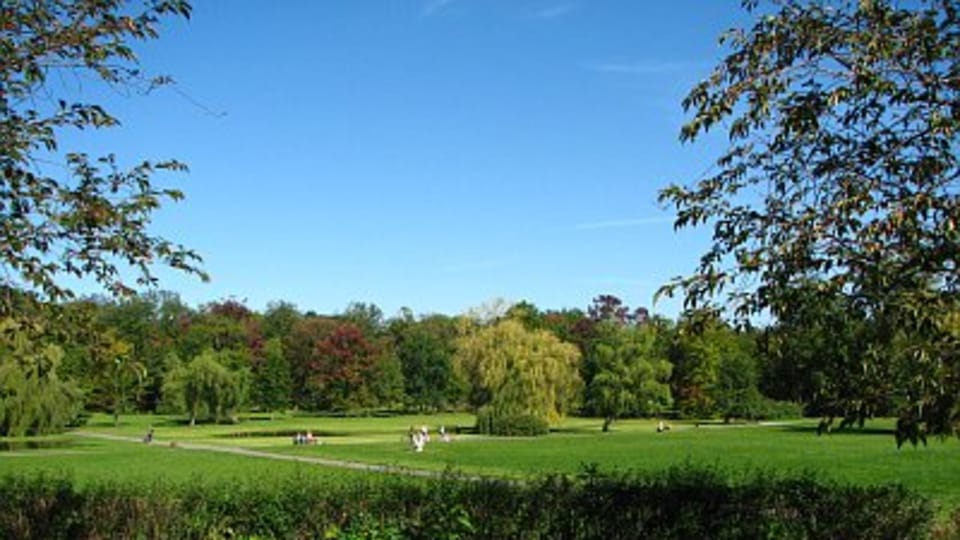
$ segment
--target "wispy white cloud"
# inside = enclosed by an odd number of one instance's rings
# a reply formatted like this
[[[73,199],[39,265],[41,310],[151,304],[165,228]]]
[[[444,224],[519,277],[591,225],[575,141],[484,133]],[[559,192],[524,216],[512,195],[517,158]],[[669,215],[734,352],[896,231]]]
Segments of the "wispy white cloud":
[[[455,2],[457,0],[425,0],[420,11],[422,16],[431,16],[436,14]]]
[[[627,219],[600,221],[580,223],[573,226],[572,230],[595,230],[608,229],[625,228],[668,223],[672,223],[675,218],[668,216],[662,216],[658,217],[634,218]]]
[[[672,73],[694,69],[700,69],[709,64],[700,62],[683,61],[637,61],[633,62],[614,62],[592,63],[585,65],[586,69],[597,72],[606,73],[635,75],[654,74]]]
[[[572,3],[563,3],[542,8],[530,15],[530,19],[552,19],[564,16],[571,13],[576,9],[576,5]]]

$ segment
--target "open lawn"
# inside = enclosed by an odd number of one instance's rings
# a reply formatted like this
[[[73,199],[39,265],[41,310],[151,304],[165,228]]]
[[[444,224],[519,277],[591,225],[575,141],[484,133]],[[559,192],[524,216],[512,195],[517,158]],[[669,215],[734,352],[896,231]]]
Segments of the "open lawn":
[[[786,473],[815,472],[819,477],[860,484],[901,483],[936,500],[943,509],[960,506],[960,443],[955,439],[931,441],[928,447],[896,449],[889,421],[876,421],[865,429],[816,436],[813,420],[776,425],[702,425],[676,422],[668,433],[656,433],[654,420],[629,420],[616,423],[611,433],[600,433],[600,420],[569,418],[547,437],[506,439],[454,433],[451,443],[441,443],[436,436],[421,454],[410,451],[405,437],[410,426],[430,425],[432,431],[444,424],[452,434],[456,425],[471,426],[471,415],[451,415],[354,418],[287,416],[274,419],[254,416],[236,425],[186,426],[180,418],[155,416],[125,417],[117,428],[107,416],[95,416],[80,432],[141,437],[153,425],[157,442],[150,445],[87,438],[69,434],[50,438],[54,447],[0,451],[0,475],[14,472],[43,470],[69,473],[81,481],[104,478],[121,481],[149,482],[159,478],[178,482],[198,476],[212,480],[236,479],[258,481],[283,475],[307,474],[328,476],[331,482],[370,477],[368,473],[255,457],[170,447],[169,442],[249,449],[281,455],[296,455],[433,470],[454,469],[465,473],[515,477],[545,473],[578,473],[587,464],[595,464],[602,470],[651,470],[688,462],[737,471],[767,470]],[[323,442],[316,446],[293,446],[292,433],[309,430]]]
[[[69,436],[59,436],[42,439],[53,446],[48,448],[24,449],[16,442],[12,443],[13,450],[4,450],[5,444],[0,441],[0,474],[42,471],[54,475],[67,475],[82,483],[103,481],[146,484],[157,482],[182,483],[198,478],[207,481],[237,481],[258,483],[282,476],[310,475],[328,477],[331,482],[358,479],[367,476],[358,472],[312,466],[298,463],[256,459],[235,455],[174,449],[159,445],[152,446]]]

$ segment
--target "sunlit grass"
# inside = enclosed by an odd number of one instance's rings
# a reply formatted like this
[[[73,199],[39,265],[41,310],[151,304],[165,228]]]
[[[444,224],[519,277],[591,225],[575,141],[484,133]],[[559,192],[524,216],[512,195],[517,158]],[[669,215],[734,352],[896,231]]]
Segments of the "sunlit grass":
[[[732,426],[675,423],[669,432],[657,433],[652,420],[629,420],[616,423],[611,433],[600,433],[601,420],[569,418],[547,437],[507,439],[455,433],[457,426],[470,426],[473,420],[468,414],[352,418],[338,418],[311,416],[251,417],[237,424],[187,426],[181,418],[161,416],[125,416],[115,428],[110,417],[95,415],[81,431],[141,438],[152,425],[157,442],[151,445],[108,441],[65,435],[52,439],[69,443],[65,446],[0,453],[0,474],[34,470],[65,471],[83,481],[101,478],[120,481],[148,482],[157,478],[180,481],[199,476],[210,480],[260,479],[285,475],[306,474],[327,475],[333,481],[365,475],[320,466],[169,447],[170,442],[249,448],[260,451],[433,470],[454,469],[464,473],[516,477],[548,473],[577,473],[590,463],[604,470],[655,470],[686,463],[714,466],[734,472],[762,470],[786,473],[813,472],[822,478],[865,485],[900,483],[949,507],[960,506],[960,443],[955,439],[931,441],[928,446],[896,448],[889,421],[876,421],[866,430],[816,436],[813,421],[767,426],[754,425]],[[411,451],[405,439],[409,428],[428,425],[433,433],[442,424],[454,435],[451,443],[442,443],[435,437],[422,454]],[[309,430],[321,440],[318,446],[294,446],[291,433]]]

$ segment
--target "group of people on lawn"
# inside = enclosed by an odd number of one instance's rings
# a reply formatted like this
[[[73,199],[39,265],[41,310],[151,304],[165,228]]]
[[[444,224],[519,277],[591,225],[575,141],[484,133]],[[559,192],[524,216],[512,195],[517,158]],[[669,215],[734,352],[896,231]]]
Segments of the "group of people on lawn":
[[[410,446],[415,452],[422,452],[425,446],[431,439],[429,428],[425,425],[418,429],[411,426],[408,434],[408,438]],[[297,432],[292,440],[295,445],[307,445],[320,444],[319,438],[315,437],[309,429],[306,433]],[[440,441],[445,442],[450,442],[451,438],[449,434],[446,430],[445,426],[440,426],[438,433]]]
[[[415,452],[422,452],[425,446],[430,440],[430,435],[428,427],[425,425],[418,430],[411,426],[408,432],[408,438],[410,446]],[[442,442],[450,442],[451,439],[444,426],[440,426],[438,431],[439,437]]]
[[[320,443],[319,438],[315,437],[309,429],[305,433],[297,432],[294,437],[293,441],[295,445],[312,445]]]

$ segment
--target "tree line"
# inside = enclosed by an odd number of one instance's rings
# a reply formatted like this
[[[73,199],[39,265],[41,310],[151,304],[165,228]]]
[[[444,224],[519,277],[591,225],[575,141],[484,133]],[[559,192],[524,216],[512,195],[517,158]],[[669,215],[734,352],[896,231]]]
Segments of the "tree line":
[[[736,327],[706,313],[687,313],[674,320],[629,307],[615,296],[599,295],[584,309],[543,310],[528,302],[494,305],[458,316],[436,314],[417,316],[407,308],[388,319],[375,304],[353,303],[336,315],[301,311],[291,302],[277,301],[259,313],[233,298],[192,308],[171,292],[154,292],[123,299],[97,297],[64,303],[46,317],[44,339],[23,339],[14,319],[4,319],[0,354],[19,359],[0,365],[0,381],[4,389],[0,409],[0,434],[40,433],[61,428],[85,410],[119,415],[133,412],[183,414],[191,421],[231,421],[239,411],[353,412],[380,409],[415,411],[467,410],[500,418],[533,418],[546,425],[566,414],[600,417],[605,431],[619,418],[662,416],[753,419],[802,414],[836,415],[832,407],[869,388],[863,403],[872,417],[895,411],[896,397],[883,377],[871,379],[845,365],[872,351],[857,348],[871,327],[867,319],[851,326],[845,320],[819,326],[804,324],[799,317],[764,328]]]

